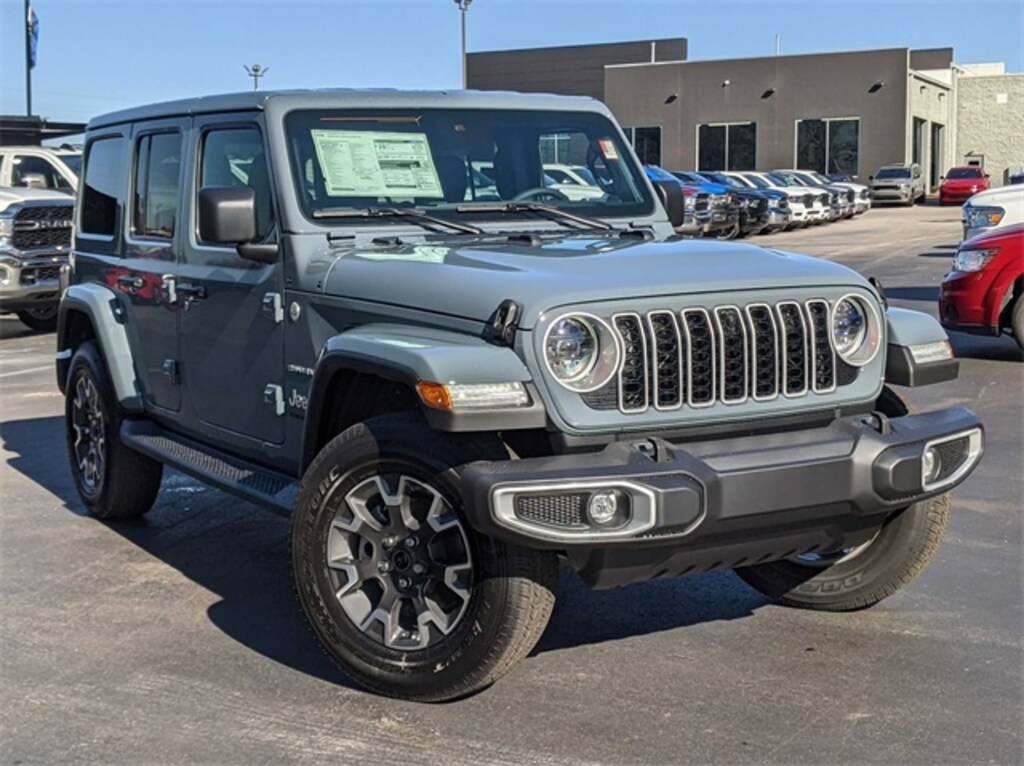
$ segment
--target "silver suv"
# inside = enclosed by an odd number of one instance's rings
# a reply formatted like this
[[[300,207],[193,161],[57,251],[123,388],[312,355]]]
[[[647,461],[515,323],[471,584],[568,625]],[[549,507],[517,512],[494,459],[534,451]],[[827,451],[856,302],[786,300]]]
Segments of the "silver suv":
[[[915,163],[907,165],[888,165],[881,168],[869,179],[873,202],[895,202],[910,206],[925,200],[926,196],[925,180],[920,166]]]

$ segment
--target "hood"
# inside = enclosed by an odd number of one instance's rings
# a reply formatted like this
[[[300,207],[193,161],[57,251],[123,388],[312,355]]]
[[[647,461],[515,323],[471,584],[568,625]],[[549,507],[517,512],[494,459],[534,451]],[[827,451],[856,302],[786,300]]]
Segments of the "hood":
[[[0,187],[0,210],[4,209],[13,204],[30,201],[40,201],[73,204],[73,197],[65,193],[47,189],[38,189],[23,187]]]
[[[402,306],[484,322],[506,298],[523,304],[522,329],[530,329],[542,312],[556,307],[609,300],[786,287],[824,285],[868,285],[860,275],[838,264],[812,257],[736,243],[712,243],[693,240],[642,241],[626,238],[552,237],[537,246],[493,240],[475,243],[374,246],[339,251],[323,284],[323,291],[336,296]]]
[[[1012,202],[1020,203],[1024,201],[1024,185],[998,187],[980,192],[972,197],[969,201],[969,204],[974,206],[987,205],[997,205]]]
[[[981,187],[986,185],[986,179],[982,178],[947,178],[942,181],[942,186],[947,187],[960,188]]]

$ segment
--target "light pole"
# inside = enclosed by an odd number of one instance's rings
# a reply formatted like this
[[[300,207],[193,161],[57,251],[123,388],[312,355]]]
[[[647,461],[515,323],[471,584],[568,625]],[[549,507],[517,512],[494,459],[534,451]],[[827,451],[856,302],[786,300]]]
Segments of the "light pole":
[[[255,92],[259,87],[259,80],[269,69],[269,67],[264,67],[259,64],[254,64],[250,67],[249,65],[243,65],[247,73],[253,80],[253,88]]]
[[[462,65],[462,85],[463,89],[467,89],[468,85],[467,64],[467,43],[466,22],[467,12],[473,0],[454,0],[461,13],[461,43]]]

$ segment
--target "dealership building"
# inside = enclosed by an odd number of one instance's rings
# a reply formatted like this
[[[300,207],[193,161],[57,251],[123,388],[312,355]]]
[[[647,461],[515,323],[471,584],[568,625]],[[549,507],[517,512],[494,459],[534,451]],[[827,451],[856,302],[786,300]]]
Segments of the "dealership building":
[[[997,186],[1024,162],[1024,74],[1007,74],[1002,64],[957,65],[951,48],[916,50],[902,48],[690,62],[686,38],[649,41],[472,53],[468,57],[469,88],[592,96],[607,103],[626,130],[643,162],[677,170],[767,169],[796,167],[868,177],[884,164],[917,162],[931,189],[950,166],[966,164],[983,165]]]

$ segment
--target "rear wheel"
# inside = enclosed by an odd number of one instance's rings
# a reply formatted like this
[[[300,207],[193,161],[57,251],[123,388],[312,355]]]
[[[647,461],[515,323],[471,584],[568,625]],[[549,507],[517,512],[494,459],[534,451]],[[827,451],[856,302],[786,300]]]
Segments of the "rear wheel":
[[[57,323],[58,307],[55,305],[43,308],[35,308],[16,312],[20,321],[31,329],[38,332],[51,332],[56,329]]]
[[[101,355],[92,341],[80,345],[70,361],[67,383],[65,408],[67,445],[72,475],[78,492],[90,515],[104,519],[120,519],[140,516],[150,509],[158,492],[162,476],[162,464],[128,448],[120,440],[121,413]]]
[[[508,459],[497,438],[456,437],[432,432],[418,416],[384,415],[353,426],[327,444],[307,471],[293,515],[292,548],[294,573],[299,598],[322,646],[347,674],[366,688],[386,695],[422,701],[442,701],[468,695],[494,682],[529,653],[545,628],[552,608],[558,561],[552,553],[529,550],[485,538],[469,527],[463,514],[458,467],[475,459]]]
[[[891,515],[872,538],[861,545],[828,553],[806,555],[735,570],[742,579],[764,595],[788,606],[827,611],[849,611],[869,607],[900,590],[921,572],[937,551],[951,512],[951,494],[945,494],[916,503]],[[878,410],[891,417],[905,416],[910,410],[909,405],[890,389],[885,388],[876,406]]]

